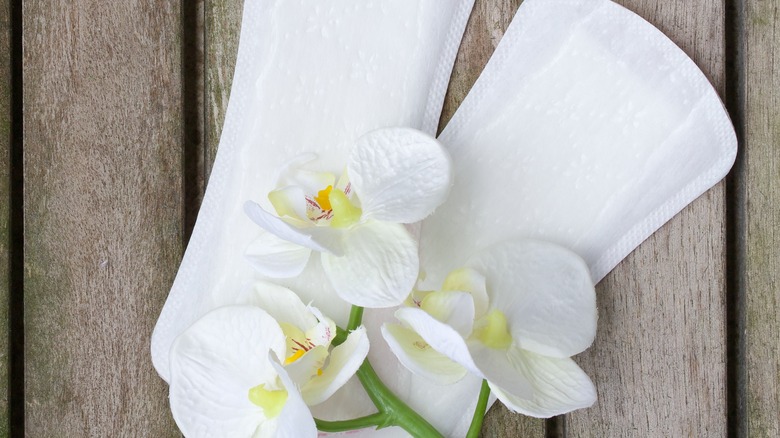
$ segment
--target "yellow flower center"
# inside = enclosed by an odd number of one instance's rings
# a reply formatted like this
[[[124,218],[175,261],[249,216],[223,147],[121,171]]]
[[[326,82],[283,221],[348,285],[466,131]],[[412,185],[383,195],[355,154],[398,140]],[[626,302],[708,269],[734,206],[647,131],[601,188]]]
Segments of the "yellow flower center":
[[[331,220],[330,225],[337,228],[344,228],[352,225],[358,222],[362,214],[362,210],[352,204],[346,194],[340,190],[334,190],[329,192],[329,204],[332,208],[333,215]]]
[[[289,323],[281,322],[280,325],[282,331],[286,338],[286,358],[284,364],[285,366],[295,362],[305,355],[308,351],[314,347],[310,340],[307,338],[305,333],[297,327]]]
[[[286,403],[288,397],[288,393],[285,389],[275,390],[270,390],[266,389],[264,383],[250,389],[248,396],[251,402],[262,409],[265,416],[269,419],[275,418],[280,414]]]
[[[285,366],[295,362],[303,356],[306,352],[306,350],[302,349],[296,350],[293,354],[286,358],[284,364]]]
[[[477,321],[474,329],[473,336],[487,346],[496,349],[503,349],[509,347],[512,342],[512,338],[508,330],[508,326],[506,317],[503,312],[494,309]]]
[[[330,185],[324,189],[319,191],[316,197],[314,197],[315,202],[319,205],[322,210],[326,211],[332,209],[330,199],[329,201],[329,196],[333,190],[333,186]]]

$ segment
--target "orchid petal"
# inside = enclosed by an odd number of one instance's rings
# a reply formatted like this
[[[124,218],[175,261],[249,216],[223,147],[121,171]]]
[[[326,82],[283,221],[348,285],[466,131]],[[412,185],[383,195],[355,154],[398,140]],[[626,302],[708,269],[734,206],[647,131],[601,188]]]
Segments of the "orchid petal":
[[[286,186],[270,192],[267,197],[276,211],[277,215],[281,217],[288,217],[303,220],[307,219],[306,198],[307,193],[301,187],[295,186]]]
[[[370,308],[389,307],[401,304],[411,291],[417,278],[419,263],[416,243],[402,225],[375,221],[371,221],[353,226],[344,234],[343,241],[344,255],[340,256],[323,252],[321,259],[324,270],[334,288],[340,297],[352,304]]]
[[[278,357],[284,355],[284,337],[278,325],[271,316],[261,309],[249,306],[233,306],[220,308],[205,315],[186,330],[173,342],[170,355],[171,374],[170,387],[170,400],[173,416],[182,432],[189,437],[224,436],[252,436],[260,423],[274,421],[265,418],[261,409],[249,401],[248,390],[260,384],[275,384],[278,375],[268,358],[269,351]]]
[[[306,338],[315,345],[320,345],[329,346],[333,338],[336,336],[337,330],[335,322],[331,319],[323,315],[316,307],[310,306],[307,310],[317,318],[318,322],[306,331]]]
[[[485,346],[479,342],[469,342],[468,347],[472,358],[488,381],[519,397],[528,398],[533,394],[532,384],[527,377],[518,372],[508,356],[509,351],[512,347],[508,349],[495,349]]]
[[[413,373],[423,377],[435,383],[443,385],[449,385],[461,380],[467,373],[466,369],[431,347],[425,340],[412,330],[397,324],[384,324],[381,328],[382,335],[388,344],[391,350],[402,364]]]
[[[395,313],[396,318],[405,323],[423,339],[428,344],[434,349],[467,369],[470,372],[480,377],[484,377],[484,375],[472,358],[471,354],[467,345],[462,336],[450,326],[437,320],[423,310],[415,308],[400,308]]]
[[[286,172],[282,172],[277,182],[277,187],[299,187],[304,194],[314,194],[328,186],[334,186],[336,183],[336,178],[334,174],[327,172],[320,172],[303,169],[299,167],[305,163],[291,163],[290,167]],[[313,154],[307,162],[312,161],[316,159]]]
[[[318,375],[318,370],[322,370],[329,353],[328,348],[324,346],[318,346],[312,348],[296,360],[289,363],[285,362],[284,366],[290,377],[299,387],[302,387],[313,378]]]
[[[470,293],[473,296],[476,319],[487,313],[489,301],[486,289],[486,281],[484,276],[473,269],[467,268],[461,268],[449,273],[445,279],[441,291],[461,291]]]
[[[527,378],[533,387],[533,396],[529,398],[516,395],[489,381],[491,389],[499,399],[511,410],[535,417],[547,418],[590,406],[596,401],[596,390],[587,375],[569,358],[552,358],[515,348],[510,351],[509,356],[516,370]]]
[[[420,308],[438,320],[448,325],[457,331],[464,338],[468,337],[471,333],[473,328],[475,311],[473,298],[468,292],[451,291],[447,292],[441,291],[436,291],[426,295],[422,301]]]
[[[308,405],[315,405],[325,401],[351,378],[364,361],[369,351],[369,342],[365,328],[361,326],[350,333],[344,343],[336,347],[331,351],[328,363],[321,375],[313,378],[302,387],[302,394]]]
[[[288,392],[288,398],[277,422],[277,427],[273,435],[269,435],[266,437],[281,438],[302,438],[317,437],[318,433],[315,422],[309,409],[305,403],[295,384],[290,378],[283,367],[272,359],[270,362],[278,374],[285,388]],[[216,436],[225,436],[224,432]]]
[[[302,301],[297,294],[289,289],[272,283],[259,281],[254,285],[255,294],[252,295],[251,301],[247,303],[261,308],[265,311],[279,323],[287,323],[304,330],[317,324],[317,319]]]
[[[262,208],[259,204],[248,200],[244,205],[244,210],[247,216],[258,226],[282,239],[301,246],[320,252],[339,254],[341,251],[339,241],[340,231],[328,227],[319,227],[312,225],[305,228],[300,228],[293,226]]]
[[[351,153],[348,165],[348,173],[355,191],[360,199],[365,217],[380,220],[399,223],[411,223],[419,221],[431,214],[447,197],[451,183],[451,168],[449,155],[437,140],[423,133],[409,128],[389,128],[372,131],[358,139]]]
[[[303,271],[307,264],[312,250],[283,239],[272,233],[263,231],[261,235],[250,244],[245,253],[245,258],[261,275],[272,278],[291,278],[297,276]]]
[[[591,345],[595,337],[597,317],[595,292],[588,268],[583,260],[573,252],[552,243],[532,240],[513,240],[496,245],[472,258],[467,264],[484,274],[488,281],[488,290],[491,306],[504,312],[509,323],[509,329],[513,338],[521,348],[545,355],[560,358],[569,357],[581,352]]]

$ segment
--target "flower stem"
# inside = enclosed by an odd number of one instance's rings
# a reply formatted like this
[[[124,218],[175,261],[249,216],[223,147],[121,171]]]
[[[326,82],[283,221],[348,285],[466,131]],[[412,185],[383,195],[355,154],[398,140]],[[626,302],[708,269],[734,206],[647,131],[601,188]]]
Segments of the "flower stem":
[[[477,404],[472,420],[471,424],[467,433],[466,438],[476,438],[479,436],[484,418],[490,391],[490,389],[487,380],[483,380]]]
[[[414,437],[421,438],[443,438],[443,435],[439,432],[421,416],[402,401],[385,386],[376,373],[368,360],[365,360],[356,373],[363,386],[379,411],[381,413],[386,414],[388,418],[385,426],[400,426]]]
[[[354,304],[351,308],[350,314],[348,322],[347,331],[351,331],[356,329],[357,327],[361,325],[364,308],[359,306],[354,306]]]
[[[379,412],[367,416],[349,420],[337,421],[326,421],[315,419],[318,429],[327,432],[338,432],[369,427],[374,427],[378,429],[391,426],[399,426],[416,438],[443,438],[442,434],[437,431],[433,426],[396,396],[381,380],[366,358],[356,373],[361,383]],[[357,306],[352,306],[346,331],[348,332],[354,330],[361,325],[364,308]]]
[[[370,415],[349,420],[335,421],[327,421],[314,418],[316,425],[319,430],[325,432],[340,432],[365,428],[370,427],[376,427],[384,425],[387,420],[387,415],[381,412]]]

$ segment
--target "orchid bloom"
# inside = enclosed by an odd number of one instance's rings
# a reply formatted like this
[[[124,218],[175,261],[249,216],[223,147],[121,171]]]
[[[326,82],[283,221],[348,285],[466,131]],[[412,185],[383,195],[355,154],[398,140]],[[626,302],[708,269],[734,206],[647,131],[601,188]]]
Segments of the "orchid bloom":
[[[333,174],[291,169],[280,177],[277,188],[267,195],[276,215],[249,201],[243,207],[249,218],[266,231],[247,249],[247,258],[260,273],[271,278],[288,278],[298,276],[308,263],[312,250],[320,253],[323,271],[339,296],[351,304],[366,307],[388,307],[400,304],[413,287],[418,275],[419,265],[417,242],[403,225],[417,222],[429,215],[446,199],[451,183],[450,159],[447,153],[435,139],[421,132],[406,128],[387,128],[370,132],[357,140],[350,155],[345,176],[337,181]]]
[[[383,336],[401,362],[414,373],[429,377],[442,384],[452,383],[470,372],[486,380],[492,392],[510,409],[530,416],[546,418],[593,405],[596,398],[595,389],[587,376],[570,357],[583,351],[590,346],[595,336],[597,315],[595,304],[595,293],[588,268],[579,256],[560,246],[541,241],[515,240],[494,246],[472,258],[466,267],[450,273],[439,291],[413,293],[408,306],[398,309],[395,315],[404,325],[386,324],[382,327]]]
[[[361,327],[350,333],[341,345],[331,349],[331,343],[336,333],[335,324],[315,308],[305,306],[292,291],[275,285],[260,283],[257,288],[257,300],[250,305],[222,307],[209,313],[197,321],[177,338],[171,349],[170,399],[173,416],[184,435],[190,437],[234,436],[243,437],[316,437],[317,431],[308,406],[316,405],[327,399],[351,377],[366,357],[369,347],[365,329]]]

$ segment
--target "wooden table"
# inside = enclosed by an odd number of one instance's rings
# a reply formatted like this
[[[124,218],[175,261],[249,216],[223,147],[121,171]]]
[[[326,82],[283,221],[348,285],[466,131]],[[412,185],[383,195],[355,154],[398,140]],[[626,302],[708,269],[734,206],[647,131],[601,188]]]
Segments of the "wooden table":
[[[179,264],[213,160],[230,91],[241,12],[241,0],[155,1],[150,0],[53,2],[33,0],[0,0],[0,194],[0,319],[7,319],[0,341],[1,365],[0,436],[87,436],[158,437],[179,435],[168,408],[166,386],[153,370],[149,356],[149,338]],[[589,437],[780,436],[780,250],[780,2],[774,0],[620,0],[663,31],[693,58],[723,96],[741,137],[740,156],[728,180],[703,195],[637,249],[598,285],[600,324],[594,347],[576,358],[596,383],[600,397],[595,407],[546,422],[511,414],[498,405],[491,410],[483,432],[486,437],[549,436]],[[481,71],[521,1],[517,0],[477,0],[456,64],[441,124],[449,119]]]

